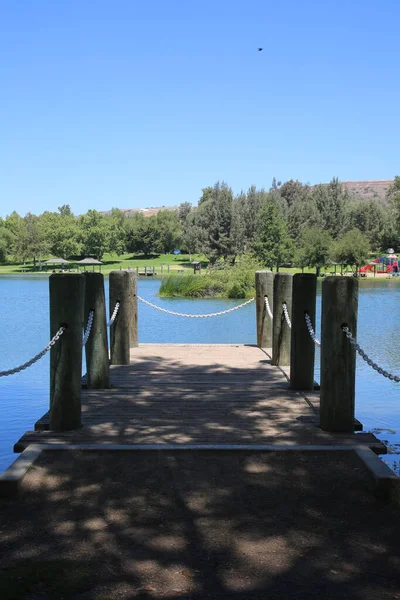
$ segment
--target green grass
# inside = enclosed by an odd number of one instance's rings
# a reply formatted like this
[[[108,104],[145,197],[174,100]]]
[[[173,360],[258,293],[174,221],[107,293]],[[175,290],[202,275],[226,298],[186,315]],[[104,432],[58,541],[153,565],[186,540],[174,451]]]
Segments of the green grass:
[[[161,266],[164,265],[163,271],[168,273],[168,264],[171,271],[183,270],[185,274],[194,272],[189,255],[183,255],[164,254],[147,257],[140,255],[125,254],[120,256],[105,254],[102,260],[101,272],[106,275],[113,270],[128,269],[129,266],[133,271],[137,267],[142,270],[145,266],[151,269],[154,265],[157,275],[161,275]],[[43,266],[41,272],[38,265],[35,270],[32,261],[24,263],[11,263],[4,265],[0,265],[0,274],[26,274],[24,273],[46,275],[46,266]],[[204,266],[209,261],[202,255],[192,255],[192,261],[200,261]],[[59,270],[57,265],[47,265],[47,274],[51,274],[54,267]],[[77,269],[72,263],[71,268]]]

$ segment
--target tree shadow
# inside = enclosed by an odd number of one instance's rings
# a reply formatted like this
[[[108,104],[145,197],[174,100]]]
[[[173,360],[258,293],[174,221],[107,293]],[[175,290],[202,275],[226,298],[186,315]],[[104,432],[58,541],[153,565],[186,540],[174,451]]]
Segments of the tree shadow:
[[[203,600],[207,598],[254,599],[283,598],[395,598],[398,593],[398,574],[400,565],[398,512],[387,506],[383,512],[368,488],[364,467],[355,454],[322,452],[280,453],[210,451],[174,452],[58,452],[46,452],[27,477],[24,494],[16,503],[1,502],[0,522],[2,530],[0,583],[3,587],[2,600],[25,598],[6,594],[4,582],[12,567],[15,573],[40,572],[50,560],[68,561],[64,569],[77,581],[77,590],[46,598],[159,598]],[[51,577],[43,577],[41,592],[46,594],[56,585]],[[87,566],[82,574],[77,573],[79,564]]]

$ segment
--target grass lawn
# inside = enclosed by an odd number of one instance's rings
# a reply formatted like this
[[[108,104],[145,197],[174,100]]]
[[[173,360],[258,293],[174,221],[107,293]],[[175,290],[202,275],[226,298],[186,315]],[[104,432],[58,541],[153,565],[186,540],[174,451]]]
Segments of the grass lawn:
[[[208,262],[204,255],[193,255],[191,256],[183,254],[179,255],[167,254],[157,255],[146,258],[142,255],[125,254],[120,256],[105,254],[102,260],[103,264],[101,268],[101,272],[106,275],[113,270],[128,269],[129,266],[132,270],[137,267],[142,270],[146,267],[150,268],[155,267],[155,272],[160,276],[162,264],[164,273],[168,273],[168,265],[171,272],[184,270],[184,273],[193,273],[193,268],[190,261],[200,261],[204,268]],[[26,262],[24,263],[12,263],[4,265],[0,265],[0,274],[22,274],[26,273],[35,274],[46,274],[46,265],[42,266],[41,272],[38,265],[34,270],[33,262]],[[58,265],[47,265],[47,274],[51,274],[54,268],[59,271]],[[74,268],[73,263],[70,268]],[[90,271],[93,268],[89,267]]]

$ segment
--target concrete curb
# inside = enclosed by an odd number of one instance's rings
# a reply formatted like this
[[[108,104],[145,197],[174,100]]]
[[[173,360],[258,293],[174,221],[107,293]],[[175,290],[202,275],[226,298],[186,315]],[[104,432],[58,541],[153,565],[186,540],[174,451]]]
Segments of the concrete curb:
[[[125,445],[103,444],[75,444],[56,443],[52,444],[31,444],[0,476],[0,497],[16,498],[21,491],[22,483],[28,471],[37,460],[42,452],[61,451],[106,452],[115,451],[119,452],[168,451],[180,452],[195,451],[242,451],[261,452],[355,452],[367,469],[375,485],[375,493],[380,500],[400,505],[400,480],[386,464],[382,462],[368,446],[308,445],[286,446],[279,445],[217,444],[198,445],[194,444],[139,444]]]

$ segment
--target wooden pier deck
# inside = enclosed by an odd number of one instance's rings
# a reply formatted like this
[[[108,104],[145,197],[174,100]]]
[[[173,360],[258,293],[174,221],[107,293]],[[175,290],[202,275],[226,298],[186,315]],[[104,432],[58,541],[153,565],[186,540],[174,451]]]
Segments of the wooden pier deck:
[[[133,445],[142,444],[189,445],[274,445],[282,447],[312,445],[367,445],[378,453],[386,453],[385,446],[371,434],[329,434],[318,428],[318,392],[302,393],[290,389],[284,371],[271,365],[269,352],[250,345],[202,345],[178,344],[164,345],[143,344],[131,350],[131,362],[130,366],[112,367],[110,390],[82,390],[82,429],[62,433],[48,432],[48,413],[38,420],[34,431],[27,431],[15,445],[14,450],[19,453],[32,444],[70,444]]]

